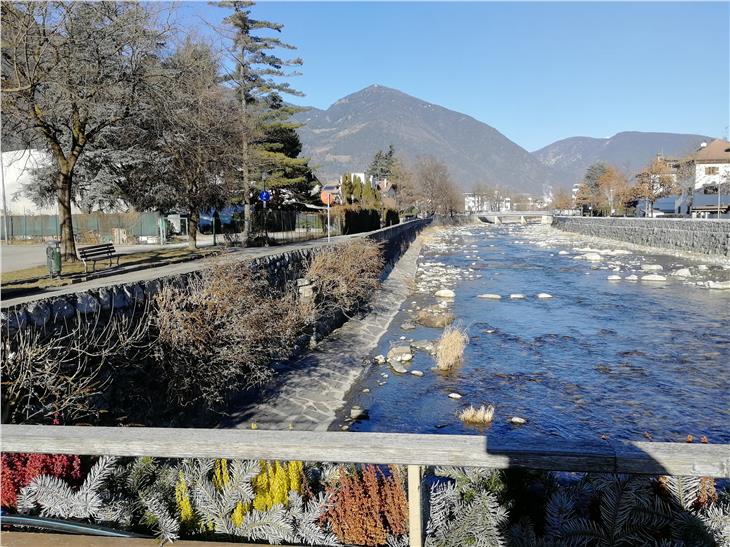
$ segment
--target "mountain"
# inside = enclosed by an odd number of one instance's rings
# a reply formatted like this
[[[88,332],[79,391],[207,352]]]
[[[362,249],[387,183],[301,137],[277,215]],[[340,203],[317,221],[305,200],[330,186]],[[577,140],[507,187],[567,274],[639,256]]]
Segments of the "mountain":
[[[453,179],[462,189],[469,190],[476,183],[505,187],[517,191],[542,195],[544,186],[563,182],[551,168],[547,167],[527,151],[490,126],[464,114],[453,111],[380,85],[373,85],[337,101],[326,110],[313,109],[297,114],[294,119],[304,125],[298,130],[303,146],[303,154],[312,158],[311,163],[322,181],[334,180],[344,172],[362,172],[367,169],[375,153],[393,144],[397,153],[410,161],[429,155],[446,164]]]
[[[645,166],[659,153],[671,157],[683,156],[695,151],[703,141],[709,142],[713,139],[707,136],[687,134],[644,132],[621,132],[609,138],[573,137],[560,140],[534,152],[533,156],[546,166],[563,173],[567,181],[571,183],[581,180],[587,168],[593,163],[602,162],[616,166],[628,176],[632,176]]]

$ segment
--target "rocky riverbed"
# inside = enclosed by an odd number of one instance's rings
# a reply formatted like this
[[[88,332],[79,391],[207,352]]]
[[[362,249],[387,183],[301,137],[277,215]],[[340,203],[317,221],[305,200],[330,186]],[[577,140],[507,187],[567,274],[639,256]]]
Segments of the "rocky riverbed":
[[[425,239],[412,292],[371,356],[374,364],[362,382],[349,392],[348,403],[332,427],[363,431],[441,432],[448,433],[487,432],[492,436],[511,438],[558,437],[581,439],[648,439],[673,441],[705,436],[712,442],[729,442],[730,400],[730,262],[676,253],[654,253],[628,245],[574,235],[540,225],[470,225],[430,231]],[[448,374],[434,370],[437,340],[445,326],[452,323],[468,330],[469,340],[462,365]],[[456,415],[469,405],[495,405],[494,421],[485,429],[463,424]]]

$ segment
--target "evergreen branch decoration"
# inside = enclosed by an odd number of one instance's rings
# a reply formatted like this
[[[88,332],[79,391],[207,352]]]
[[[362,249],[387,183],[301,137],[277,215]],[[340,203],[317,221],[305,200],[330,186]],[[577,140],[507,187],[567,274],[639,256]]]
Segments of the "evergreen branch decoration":
[[[83,484],[76,492],[62,479],[45,475],[38,476],[27,486],[23,488],[18,498],[18,507],[23,510],[32,510],[38,505],[41,509],[41,516],[48,517],[73,518],[98,518],[103,504],[101,491],[105,480],[109,477],[116,462],[116,458],[102,456],[90,470]]]

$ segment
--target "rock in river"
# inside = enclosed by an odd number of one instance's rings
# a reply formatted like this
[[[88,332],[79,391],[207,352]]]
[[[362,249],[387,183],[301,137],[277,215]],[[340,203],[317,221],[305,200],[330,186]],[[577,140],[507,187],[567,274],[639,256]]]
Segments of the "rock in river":
[[[455,297],[455,293],[453,290],[447,289],[442,289],[435,292],[434,296],[438,298],[453,298]]]
[[[651,264],[645,264],[640,267],[644,271],[654,272],[663,270],[663,268],[661,265]]]
[[[515,416],[510,419],[510,423],[514,424],[515,425],[523,425],[526,423],[526,419],[516,416]]]
[[[449,398],[457,400],[462,398],[462,395],[461,395],[457,393],[450,393],[448,396]]]
[[[552,298],[552,295],[548,293],[538,293],[537,296],[537,298],[542,299],[548,299]]]
[[[478,295],[478,298],[484,299],[497,300],[501,299],[501,295],[497,294],[487,293],[483,294]]]
[[[643,276],[641,278],[642,281],[656,282],[659,282],[666,281],[667,278],[665,276],[657,274],[651,274]]]
[[[410,344],[405,344],[396,346],[390,349],[387,355],[387,360],[391,363],[412,360],[412,352]],[[403,358],[407,356],[407,358]]]

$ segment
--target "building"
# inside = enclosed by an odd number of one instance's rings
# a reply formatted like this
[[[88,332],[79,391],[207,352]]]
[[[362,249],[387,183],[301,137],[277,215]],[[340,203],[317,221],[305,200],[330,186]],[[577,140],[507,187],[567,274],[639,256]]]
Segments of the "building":
[[[722,139],[716,139],[708,144],[704,143],[700,148],[693,156],[695,167],[695,189],[698,190],[710,187],[716,190],[719,185],[723,184],[730,185],[730,142]]]
[[[9,215],[34,215],[47,214],[52,215],[57,213],[57,206],[54,204],[42,207],[37,206],[24,193],[24,186],[32,181],[32,170],[50,166],[53,160],[47,152],[37,149],[27,149],[4,152],[2,154],[2,186],[3,210]],[[81,212],[72,202],[72,214]]]
[[[377,182],[373,176],[368,176],[363,172],[352,172],[348,174],[353,182],[357,179],[359,179],[361,183],[365,184],[367,181],[371,185],[372,189],[377,187]],[[339,184],[342,184],[342,175],[339,179]]]

